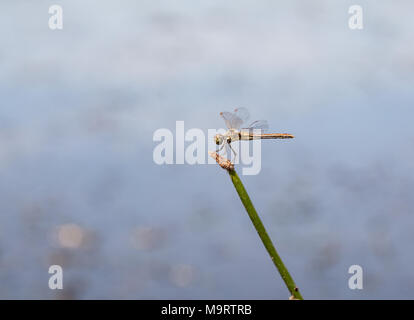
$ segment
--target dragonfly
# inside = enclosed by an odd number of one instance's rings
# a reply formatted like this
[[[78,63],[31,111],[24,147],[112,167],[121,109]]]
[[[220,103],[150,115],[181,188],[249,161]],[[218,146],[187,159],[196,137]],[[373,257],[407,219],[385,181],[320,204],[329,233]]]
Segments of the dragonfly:
[[[294,138],[293,135],[286,133],[262,133],[269,128],[266,120],[259,120],[253,121],[247,128],[240,128],[244,123],[248,121],[249,117],[249,111],[245,108],[237,108],[232,112],[221,112],[220,115],[224,120],[228,131],[224,134],[218,134],[214,137],[216,145],[221,147],[215,152],[220,152],[227,144],[236,157],[236,151],[231,147],[231,143],[236,141],[243,140],[270,139],[287,139]],[[256,130],[260,130],[258,134]]]

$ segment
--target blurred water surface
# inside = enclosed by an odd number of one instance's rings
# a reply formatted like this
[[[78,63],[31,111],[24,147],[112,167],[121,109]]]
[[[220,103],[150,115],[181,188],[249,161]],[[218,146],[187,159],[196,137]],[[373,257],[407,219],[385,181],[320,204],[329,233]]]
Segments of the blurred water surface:
[[[358,1],[364,10],[364,30],[354,32],[347,27],[349,1],[239,1],[235,2],[145,1],[54,1],[63,6],[64,30],[52,32],[47,26],[49,1],[2,1],[0,11],[0,298],[41,298],[212,299],[285,299],[289,295],[255,232],[225,172],[214,165],[156,165],[152,159],[154,131],[161,127],[174,130],[176,120],[184,120],[186,129],[223,127],[219,112],[239,106],[247,107],[255,119],[267,118],[273,131],[294,133],[295,141],[263,142],[261,174],[242,177],[256,207],[305,298],[414,298],[413,256],[413,147],[414,57],[412,1]],[[364,290],[348,290],[348,267],[357,263],[364,268]],[[49,265],[60,264],[64,271],[64,291],[48,290]]]

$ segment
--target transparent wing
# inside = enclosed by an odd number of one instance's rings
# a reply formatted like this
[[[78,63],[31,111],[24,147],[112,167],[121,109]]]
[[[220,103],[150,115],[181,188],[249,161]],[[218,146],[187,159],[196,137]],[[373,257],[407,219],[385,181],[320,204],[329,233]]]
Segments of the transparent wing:
[[[236,108],[233,113],[229,112],[221,112],[220,114],[224,120],[226,125],[229,129],[236,129],[236,130],[240,129],[241,125],[249,118],[249,112],[244,108]]]
[[[232,122],[234,115],[233,113],[229,112],[221,112],[220,115],[224,120],[227,128],[230,129],[232,128]]]
[[[234,111],[234,113],[237,117],[243,121],[247,121],[249,118],[249,113],[247,109],[245,108],[236,108]]]
[[[243,128],[243,130],[252,131],[254,130],[252,129],[259,129],[263,131],[266,131],[268,128],[268,122],[265,120],[256,120],[250,124],[248,128]]]

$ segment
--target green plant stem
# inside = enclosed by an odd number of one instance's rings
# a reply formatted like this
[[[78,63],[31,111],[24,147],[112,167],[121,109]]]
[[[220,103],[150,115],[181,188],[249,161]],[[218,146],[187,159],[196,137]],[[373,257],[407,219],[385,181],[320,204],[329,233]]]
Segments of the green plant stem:
[[[274,246],[263,224],[252,203],[248,194],[235,170],[227,170],[239,196],[253,224],[272,260],[279,272],[289,291],[294,299],[304,300],[300,293],[297,287],[288,270],[281,259]]]

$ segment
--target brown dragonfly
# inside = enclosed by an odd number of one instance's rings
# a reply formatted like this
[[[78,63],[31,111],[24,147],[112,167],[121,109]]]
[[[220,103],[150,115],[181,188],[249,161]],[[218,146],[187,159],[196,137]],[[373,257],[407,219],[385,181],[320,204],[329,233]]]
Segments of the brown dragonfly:
[[[222,146],[215,152],[220,152],[224,146],[228,145],[236,157],[236,151],[231,147],[231,143],[235,141],[244,140],[269,139],[287,139],[294,138],[293,135],[285,133],[261,133],[268,129],[268,124],[266,120],[259,120],[253,121],[247,128],[241,128],[242,124],[246,122],[249,118],[249,112],[244,108],[238,108],[231,112],[221,112],[220,115],[224,120],[228,131],[224,134],[219,134],[215,135],[215,142],[218,146]],[[258,129],[260,133],[256,133]]]

